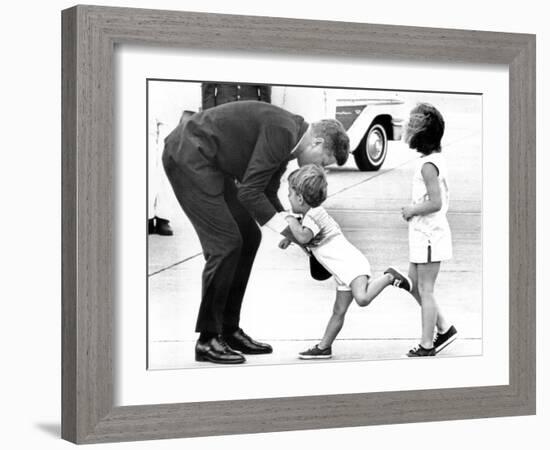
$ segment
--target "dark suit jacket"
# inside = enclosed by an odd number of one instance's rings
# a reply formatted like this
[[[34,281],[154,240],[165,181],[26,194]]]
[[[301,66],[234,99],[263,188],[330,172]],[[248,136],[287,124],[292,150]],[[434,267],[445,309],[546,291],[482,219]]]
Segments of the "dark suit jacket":
[[[264,224],[283,208],[277,196],[281,178],[291,157],[291,152],[307,129],[308,125],[303,118],[273,105],[255,101],[242,101],[229,103],[195,114],[186,122],[179,125],[165,140],[165,157],[169,156],[188,177],[208,195],[218,195],[223,192],[224,178],[229,176],[238,181],[238,198],[260,225]]]

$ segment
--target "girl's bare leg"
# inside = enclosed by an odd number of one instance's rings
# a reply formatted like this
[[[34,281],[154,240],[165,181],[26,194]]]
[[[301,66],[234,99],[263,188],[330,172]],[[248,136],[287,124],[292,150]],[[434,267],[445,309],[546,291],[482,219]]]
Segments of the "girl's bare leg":
[[[437,320],[437,315],[438,311],[434,293],[434,287],[440,267],[440,262],[430,262],[432,263],[417,264],[418,282],[418,292],[421,300],[422,316],[422,332],[421,345],[425,348],[429,349],[433,347],[434,332]]]
[[[422,305],[421,298],[418,289],[418,280],[417,263],[410,263],[409,268],[408,277],[412,280],[413,284],[413,290],[410,292],[420,306]],[[437,318],[436,323],[437,331],[442,333],[446,332],[450,328],[451,324],[450,325],[442,314],[439,305],[436,305],[437,311]]]

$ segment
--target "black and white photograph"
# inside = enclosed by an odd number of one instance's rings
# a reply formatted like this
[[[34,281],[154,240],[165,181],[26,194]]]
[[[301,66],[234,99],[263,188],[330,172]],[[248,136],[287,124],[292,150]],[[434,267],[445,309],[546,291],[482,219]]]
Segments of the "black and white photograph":
[[[483,355],[482,180],[483,97],[480,93],[391,90],[244,83],[239,81],[156,79],[147,79],[144,100],[147,105],[147,210],[145,239],[147,256],[147,369],[156,370],[255,365],[305,364],[426,358],[453,358]]]
[[[91,445],[94,449],[201,450],[332,450],[351,445],[374,449],[516,449],[548,440],[550,397],[545,389],[550,358],[545,337],[550,310],[546,305],[550,223],[545,193],[550,192],[545,135],[549,118],[550,34],[544,3],[527,0],[508,9],[502,2],[356,2],[221,0],[105,0],[96,4],[33,1],[7,3],[3,11],[2,131],[3,140],[2,301],[2,373],[3,449],[64,450],[74,445]]]

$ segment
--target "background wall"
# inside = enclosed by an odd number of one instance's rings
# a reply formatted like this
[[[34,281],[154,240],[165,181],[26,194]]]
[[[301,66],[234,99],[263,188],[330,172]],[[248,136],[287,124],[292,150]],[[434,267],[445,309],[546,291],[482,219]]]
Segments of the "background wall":
[[[0,439],[4,448],[40,448],[45,450],[67,448],[71,445],[60,440],[60,196],[60,10],[72,6],[73,2],[60,0],[41,2],[33,1],[5,3],[0,21],[2,65],[0,90],[1,170],[2,219],[0,225],[1,342],[0,401],[3,427]],[[538,150],[538,230],[550,229],[547,208],[543,209],[544,191],[549,187],[548,177],[543,181],[544,169],[549,168],[548,157],[541,152],[547,145],[542,126],[549,123],[547,82],[550,78],[548,66],[550,31],[543,17],[544,3],[528,0],[521,2],[483,2],[468,0],[457,2],[395,0],[391,3],[347,0],[332,2],[279,0],[275,2],[244,0],[124,1],[101,1],[102,5],[139,7],[375,23],[537,33]],[[548,296],[548,288],[542,285],[542,275],[548,267],[548,238],[539,232],[538,243],[538,416],[526,417],[299,432],[120,444],[116,448],[186,448],[190,449],[229,448],[296,448],[300,445],[322,449],[343,445],[352,447],[416,449],[430,447],[453,449],[495,447],[509,449],[531,445],[539,449],[550,433],[544,425],[550,420],[547,373],[549,358],[547,335],[542,325],[550,319],[547,306],[541,301]]]

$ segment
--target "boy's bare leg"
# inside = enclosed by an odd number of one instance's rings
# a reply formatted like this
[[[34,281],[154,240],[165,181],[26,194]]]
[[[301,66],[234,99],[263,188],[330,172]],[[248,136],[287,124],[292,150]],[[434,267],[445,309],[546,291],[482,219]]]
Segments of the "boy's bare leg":
[[[331,346],[343,325],[346,313],[353,299],[352,293],[349,291],[338,291],[337,292],[332,314],[327,325],[324,335],[321,341],[317,346],[321,349],[325,349]]]
[[[368,305],[388,286],[393,283],[393,277],[389,274],[385,274],[371,280],[366,276],[360,276],[354,279],[351,283],[352,294],[359,306],[363,307]]]
[[[413,284],[413,289],[411,292],[411,294],[415,299],[420,306],[422,305],[421,298],[418,289],[418,279],[417,264],[413,263],[410,263],[409,268],[408,277],[412,280]],[[451,324],[450,325],[442,314],[439,305],[436,305],[437,311],[437,317],[436,321],[437,331],[442,333],[446,332],[450,328]]]

